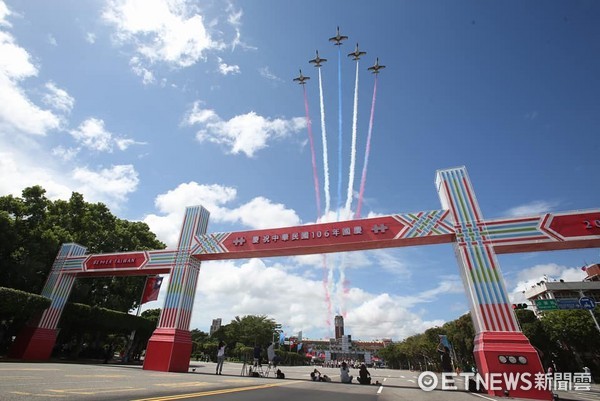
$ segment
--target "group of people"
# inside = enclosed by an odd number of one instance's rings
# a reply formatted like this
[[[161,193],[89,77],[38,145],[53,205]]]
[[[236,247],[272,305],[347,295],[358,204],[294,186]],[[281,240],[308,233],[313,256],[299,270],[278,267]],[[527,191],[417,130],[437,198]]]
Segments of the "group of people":
[[[217,350],[217,361],[215,374],[222,375],[222,371],[225,357],[226,344],[222,341],[220,341]],[[371,376],[365,364],[363,362],[359,368],[359,373],[357,380],[360,384],[371,385]],[[342,362],[340,366],[340,378],[342,383],[352,383],[353,377],[350,373],[350,368],[346,362]],[[331,378],[325,374],[322,374],[316,367],[310,375],[313,381],[332,382]],[[254,349],[253,355],[254,359],[254,365],[258,367],[261,363],[261,348],[257,345]],[[285,378],[285,376],[281,370],[277,368],[276,377],[279,378]],[[277,366],[274,361],[274,367],[278,367]]]
[[[364,363],[362,363],[359,368],[359,375],[356,380],[361,384],[368,385],[372,384],[371,381],[371,376],[369,371]],[[340,379],[342,383],[352,383],[353,377],[350,373],[350,368],[346,362],[342,362],[340,366]],[[316,369],[311,373],[311,379],[314,381],[320,381],[331,382],[331,378]],[[374,384],[380,384],[378,382]]]

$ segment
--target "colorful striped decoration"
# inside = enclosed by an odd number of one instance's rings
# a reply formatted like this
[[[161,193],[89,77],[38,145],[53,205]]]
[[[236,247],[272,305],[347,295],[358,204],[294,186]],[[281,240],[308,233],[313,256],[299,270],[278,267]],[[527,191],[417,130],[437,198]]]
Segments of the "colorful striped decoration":
[[[83,261],[85,258],[80,257],[86,253],[86,247],[71,243],[61,245],[58,255],[53,264],[51,271],[42,291],[42,295],[51,299],[51,304],[49,308],[44,311],[37,326],[41,328],[52,329],[56,329],[59,320],[72,288],[76,275],[69,271],[73,266],[67,262],[75,259]],[[68,267],[65,270],[65,263]]]
[[[487,331],[512,332],[520,331],[513,311],[510,305],[505,285],[493,247],[490,231],[484,222],[465,168],[450,169],[438,171],[437,175],[436,184],[443,207],[449,210],[451,218],[454,222],[454,228],[456,235],[455,249],[461,273],[471,306],[471,310],[476,333]]]
[[[407,227],[397,234],[395,239],[404,238],[414,238],[435,235],[452,234],[454,230],[452,226],[452,222],[447,220],[449,213],[447,210],[436,210],[434,211],[413,213],[398,215],[393,215],[393,218],[405,225]]]
[[[197,242],[197,238],[206,232],[209,216],[209,212],[201,206],[187,207],[182,228],[168,287],[164,306],[159,321],[158,328],[173,328],[183,330],[189,330],[194,298],[200,266],[200,261],[192,258],[192,252]]]

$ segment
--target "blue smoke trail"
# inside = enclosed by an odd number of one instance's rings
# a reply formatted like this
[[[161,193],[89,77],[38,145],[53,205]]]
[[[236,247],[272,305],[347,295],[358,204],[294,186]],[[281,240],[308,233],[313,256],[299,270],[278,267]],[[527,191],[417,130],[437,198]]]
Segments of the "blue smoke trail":
[[[338,137],[338,171],[337,206],[337,219],[339,222],[339,217],[342,199],[342,94],[341,61],[341,46],[338,46],[338,101],[339,105],[338,116],[338,126],[339,130]]]

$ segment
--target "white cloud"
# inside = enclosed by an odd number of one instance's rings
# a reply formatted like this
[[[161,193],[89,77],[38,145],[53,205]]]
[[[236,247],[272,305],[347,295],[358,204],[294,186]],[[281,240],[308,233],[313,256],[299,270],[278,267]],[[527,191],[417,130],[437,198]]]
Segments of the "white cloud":
[[[51,34],[50,33],[47,37],[47,40],[49,44],[56,47],[58,44],[56,38]]]
[[[57,110],[66,113],[70,113],[74,106],[75,100],[63,89],[58,88],[55,83],[51,82],[47,82],[45,86],[48,92],[43,98],[44,103]]]
[[[0,31],[0,74],[4,75],[8,78],[16,81],[37,75],[38,71],[37,67],[31,62],[29,53],[23,48],[17,45],[12,35],[4,31]]]
[[[77,129],[69,131],[70,133],[76,141],[85,147],[100,152],[112,152],[115,145],[120,150],[125,150],[133,144],[145,144],[127,138],[115,137],[115,135],[105,129],[104,122],[103,120],[94,118],[87,118]]]
[[[132,165],[116,165],[109,168],[103,168],[98,171],[94,171],[87,168],[77,168],[73,171],[72,178],[77,184],[78,192],[84,193],[87,202],[102,202],[119,209],[121,204],[127,200],[127,196],[136,190],[139,182],[138,173]]]
[[[91,44],[94,44],[96,40],[96,35],[94,33],[88,32],[87,34],[86,32],[85,39],[86,41]]]
[[[47,192],[46,196],[50,199],[68,199],[71,193],[68,184],[61,180],[61,176],[52,166],[51,160],[46,164],[40,163],[41,159],[45,159],[43,153],[35,143],[31,142],[28,143],[27,151],[23,152],[11,147],[7,140],[0,141],[0,176],[11,178],[0,180],[0,194],[4,195],[9,194],[16,196],[20,196],[24,188],[36,185],[42,185]]]
[[[223,205],[236,200],[237,192],[234,188],[218,185],[201,185],[195,182],[181,184],[176,188],[158,196],[155,201],[155,205],[162,215],[150,214],[143,219],[160,240],[171,246],[176,246],[183,215],[186,207],[200,205],[207,209],[210,213],[210,220],[218,222],[241,223],[253,229],[279,225],[297,225],[300,220],[294,210],[286,209],[284,205],[273,203],[265,198],[256,198],[236,208],[228,208]]]
[[[523,292],[529,289],[537,283],[543,280],[548,281],[557,281],[561,279],[565,281],[582,281],[587,275],[578,267],[570,267],[553,263],[537,265],[522,270],[518,272],[512,291],[508,292],[513,303],[525,302],[526,298]]]
[[[176,67],[187,67],[206,57],[205,53],[210,50],[221,49],[225,46],[212,38],[205,25],[203,16],[195,13],[195,7],[187,1],[183,0],[110,0],[102,15],[104,20],[114,25],[117,29],[116,38],[120,44],[129,44],[133,45],[140,61],[133,63],[132,67],[136,73],[148,81],[150,71],[149,66],[159,61]]]
[[[130,61],[130,65],[133,71],[137,76],[141,77],[144,85],[153,84],[156,80],[153,73],[148,68],[144,67],[139,57],[132,57]]]
[[[24,49],[16,44],[14,39],[8,32],[0,31],[0,127],[10,132],[44,135],[50,130],[59,128],[61,122],[60,118],[50,111],[41,109],[30,100],[23,89],[19,85],[24,79],[38,75],[38,68],[31,62],[29,53]],[[9,15],[6,10],[4,16]]]
[[[507,212],[508,216],[515,217],[537,215],[549,212],[556,208],[559,204],[557,202],[541,201],[534,201],[527,204],[518,206],[510,209]]]
[[[0,26],[12,27],[11,26],[11,24],[7,21],[6,17],[8,17],[11,13],[10,11],[4,2],[0,0]]]
[[[283,204],[277,204],[272,202],[268,199],[261,197],[256,197],[249,202],[235,209],[230,210],[223,216],[223,220],[231,222],[240,222],[246,226],[258,229],[281,226],[281,227],[298,225],[300,220],[296,212],[290,209],[286,209]]]
[[[223,62],[222,58],[218,58],[219,64],[219,72],[223,75],[235,74],[239,74],[241,71],[240,72],[240,67],[237,65],[229,65]]]
[[[126,201],[128,195],[136,190],[139,182],[137,171],[131,165],[113,166],[95,171],[88,168],[76,168],[72,170],[66,170],[56,162],[56,158],[49,155],[36,143],[31,140],[21,142],[18,146],[14,146],[5,138],[0,137],[0,176],[12,178],[0,181],[0,195],[11,194],[19,197],[23,189],[35,185],[41,185],[47,192],[47,197],[52,200],[61,199],[69,199],[73,191],[82,193],[88,202],[102,202],[108,205],[110,209],[119,210]],[[52,153],[56,156],[63,152],[66,159],[72,150],[56,148]]]
[[[280,82],[284,82],[284,80],[278,77],[270,71],[269,67],[266,66],[259,69],[259,74],[263,77],[269,80]]]
[[[265,315],[282,324],[284,329],[288,335],[303,330],[304,333],[313,333],[310,338],[325,338],[334,334],[327,332],[327,309],[322,282],[291,272],[280,265],[269,266],[259,259],[251,259],[237,264],[232,261],[211,261],[202,263],[192,317],[191,327],[207,331],[213,318],[223,318],[223,324],[227,324],[237,316],[254,315]],[[443,320],[425,321],[419,314],[408,309],[404,303],[404,299],[387,294],[374,294],[353,286],[348,293],[348,313],[345,317],[346,332],[351,332],[354,339],[369,339],[390,337],[399,340],[413,334],[420,333],[428,328],[443,325]],[[167,286],[165,284],[155,305],[147,304],[145,308],[159,307],[163,304]]]
[[[53,149],[52,150],[52,155],[56,156],[63,160],[64,161],[68,161],[73,160],[76,156],[78,154],[79,150],[78,148],[66,148],[62,146],[58,146]]]
[[[235,154],[242,153],[249,157],[253,157],[256,152],[268,146],[268,141],[286,136],[299,131],[305,127],[305,119],[298,117],[287,120],[283,119],[269,119],[252,112],[236,116],[227,121],[223,120],[212,110],[200,108],[200,102],[195,102],[191,110],[184,119],[184,123],[188,125],[202,125],[195,137],[201,142],[207,141],[223,145],[229,148],[231,153]]]

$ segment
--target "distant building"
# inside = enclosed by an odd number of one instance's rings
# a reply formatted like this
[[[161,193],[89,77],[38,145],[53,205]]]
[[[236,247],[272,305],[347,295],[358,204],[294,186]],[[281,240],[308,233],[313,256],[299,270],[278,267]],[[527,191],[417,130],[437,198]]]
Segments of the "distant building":
[[[222,323],[222,319],[220,318],[216,318],[218,319],[213,319],[212,322],[210,329],[209,335],[211,336],[217,331],[221,328]]]
[[[592,298],[597,302],[600,301],[600,264],[595,264],[586,266],[582,269],[586,271],[587,275],[582,281],[566,282],[564,280],[554,281],[542,280],[524,291],[526,297],[536,314],[539,314],[535,302],[536,300],[553,299],[559,300],[578,299],[584,296]]]
[[[344,323],[343,316],[339,315],[336,315],[334,319],[335,335],[335,339],[337,340],[341,339],[344,335]]]

